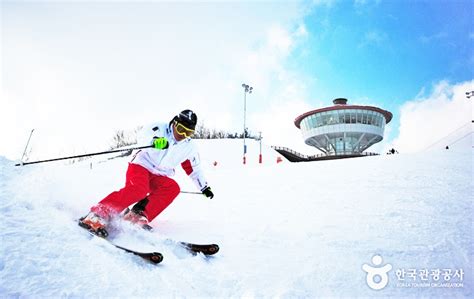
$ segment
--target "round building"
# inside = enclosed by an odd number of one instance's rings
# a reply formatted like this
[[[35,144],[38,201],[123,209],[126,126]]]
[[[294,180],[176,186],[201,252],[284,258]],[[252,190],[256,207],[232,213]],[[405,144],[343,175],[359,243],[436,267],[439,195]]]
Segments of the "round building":
[[[333,101],[333,106],[318,109],[307,112],[299,116],[295,119],[294,123],[301,131],[306,144],[315,147],[321,151],[327,156],[359,156],[371,146],[383,139],[385,125],[391,121],[393,113],[376,107],[369,106],[347,105],[347,99],[339,98]]]

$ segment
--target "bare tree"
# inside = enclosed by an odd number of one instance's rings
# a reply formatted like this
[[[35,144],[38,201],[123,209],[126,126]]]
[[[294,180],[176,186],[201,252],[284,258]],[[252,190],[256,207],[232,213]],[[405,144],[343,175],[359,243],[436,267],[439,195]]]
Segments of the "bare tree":
[[[143,128],[140,126],[132,130],[117,130],[114,135],[112,139],[112,143],[110,147],[110,149],[115,149],[130,145],[137,144],[137,140],[138,132]]]

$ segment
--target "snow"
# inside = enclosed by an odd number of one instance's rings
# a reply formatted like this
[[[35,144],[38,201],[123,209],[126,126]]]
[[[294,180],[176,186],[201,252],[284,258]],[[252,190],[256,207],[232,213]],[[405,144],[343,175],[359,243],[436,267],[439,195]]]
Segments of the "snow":
[[[242,140],[198,140],[207,177],[215,194],[211,201],[200,195],[181,194],[169,208],[150,224],[156,229],[152,233],[139,231],[125,224],[119,225],[123,231],[116,236],[116,243],[144,250],[157,250],[165,254],[163,263],[156,266],[113,247],[101,239],[93,238],[77,226],[75,219],[85,214],[90,206],[123,184],[128,158],[107,159],[103,156],[73,164],[58,162],[15,167],[13,162],[0,156],[0,297],[178,297],[249,298],[354,297],[473,298],[473,241],[472,226],[473,162],[471,136],[448,150],[434,150],[411,154],[390,155],[308,163],[276,163],[277,154],[267,146],[263,147],[264,164],[258,164],[258,142],[249,139],[248,165],[242,166]],[[418,269],[463,269],[462,287],[443,287],[436,285],[426,287],[400,286],[396,270]],[[370,264],[373,255],[379,255],[392,266],[387,287],[377,291],[368,287],[362,265]],[[165,243],[167,238],[200,243],[219,243],[221,250],[215,257],[193,256]],[[184,191],[196,191],[181,170],[176,178]]]

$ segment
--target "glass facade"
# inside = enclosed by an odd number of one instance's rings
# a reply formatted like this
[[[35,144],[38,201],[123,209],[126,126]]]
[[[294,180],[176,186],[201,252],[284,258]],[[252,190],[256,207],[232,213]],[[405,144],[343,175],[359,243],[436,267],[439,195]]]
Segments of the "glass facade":
[[[341,124],[361,124],[375,126],[382,128],[386,127],[385,126],[385,118],[383,114],[375,111],[358,109],[343,109],[337,110],[327,111],[311,115],[303,119],[300,125],[303,130],[309,130],[313,128],[317,128],[323,126]]]
[[[337,110],[326,111],[313,114],[306,117],[301,121],[300,126],[303,133],[306,137],[306,143],[316,147],[328,155],[348,155],[359,154],[375,143],[381,141],[386,120],[383,114],[379,112],[366,109],[339,109]]]

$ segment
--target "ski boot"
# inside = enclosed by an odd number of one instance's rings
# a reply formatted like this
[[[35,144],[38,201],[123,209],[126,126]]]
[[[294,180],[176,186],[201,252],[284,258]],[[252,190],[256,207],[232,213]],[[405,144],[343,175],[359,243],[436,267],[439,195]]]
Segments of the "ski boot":
[[[124,213],[123,218],[123,220],[127,221],[136,225],[146,230],[150,230],[153,228],[147,223],[149,223],[148,219],[145,214],[144,211],[145,207],[148,202],[148,198],[144,198],[137,203],[132,207],[132,209],[127,208]]]
[[[108,235],[108,233],[106,229],[107,222],[108,221],[103,218],[92,212],[88,212],[90,213],[84,217],[80,218],[78,224],[82,227],[88,230],[92,233],[100,237],[106,238]]]

